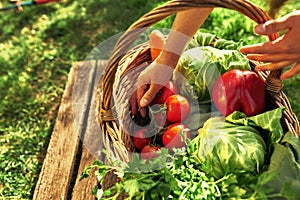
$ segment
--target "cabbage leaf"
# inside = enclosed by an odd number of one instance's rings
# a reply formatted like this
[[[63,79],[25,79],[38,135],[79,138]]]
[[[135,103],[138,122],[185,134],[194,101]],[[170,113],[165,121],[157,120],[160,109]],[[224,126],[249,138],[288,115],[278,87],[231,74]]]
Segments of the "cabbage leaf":
[[[214,117],[206,121],[203,127],[198,130],[198,134],[191,142],[189,150],[192,156],[196,157],[203,171],[216,178],[221,178],[227,174],[231,173],[248,172],[259,172],[264,163],[266,148],[264,141],[257,130],[254,127],[233,124],[228,122],[225,122],[223,117]]]
[[[233,113],[226,117],[226,121],[236,124],[255,127],[261,129],[265,132],[261,134],[267,134],[270,139],[271,140],[267,143],[273,144],[271,143],[277,142],[278,143],[282,138],[284,134],[280,121],[282,116],[282,112],[284,111],[284,108],[277,108],[254,116],[248,117],[243,113],[238,111],[233,112]]]

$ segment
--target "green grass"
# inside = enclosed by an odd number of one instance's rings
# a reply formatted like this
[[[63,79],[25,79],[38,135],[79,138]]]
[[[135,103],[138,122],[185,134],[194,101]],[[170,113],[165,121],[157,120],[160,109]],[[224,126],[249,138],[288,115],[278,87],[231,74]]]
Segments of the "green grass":
[[[141,0],[110,0],[70,1],[64,0],[59,3],[37,6],[25,7],[23,12],[17,13],[13,11],[0,13],[0,107],[0,199],[31,199],[34,189],[54,124],[61,97],[64,89],[72,62],[82,60],[100,43],[110,37],[123,31],[143,14],[162,2],[158,0],[145,1]],[[216,9],[205,23],[203,27],[217,33],[219,37],[238,40],[243,39],[246,44],[265,40],[252,33],[253,23],[242,16],[237,18],[235,11]],[[285,90],[298,117],[300,117],[299,94],[299,76],[285,81]],[[300,7],[300,3],[295,0],[283,7],[281,15]],[[170,27],[173,18],[159,22],[159,26],[165,26]],[[254,2],[265,2],[260,0]]]

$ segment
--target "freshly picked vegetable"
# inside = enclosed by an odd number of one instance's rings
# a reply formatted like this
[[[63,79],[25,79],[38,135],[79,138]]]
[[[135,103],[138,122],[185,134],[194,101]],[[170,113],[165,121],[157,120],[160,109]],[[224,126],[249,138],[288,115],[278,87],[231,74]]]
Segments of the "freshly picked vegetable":
[[[243,126],[225,122],[223,117],[213,117],[215,118],[210,118],[198,132],[198,136],[192,141],[192,147],[189,152],[198,159],[199,163],[202,163],[204,172],[216,178],[221,178],[227,174],[241,171],[246,172],[253,172],[258,173],[263,165],[266,152],[266,146],[262,138],[257,130],[250,126]]]
[[[263,112],[265,107],[265,84],[263,79],[256,73],[254,71],[233,69],[228,71],[223,74],[215,81],[212,93],[212,97],[213,101],[216,105],[219,110],[224,116],[228,116],[230,114],[234,111],[241,111],[248,116],[256,115]]]
[[[248,117],[243,113],[239,112],[235,112],[226,117],[226,121],[234,124],[254,127],[259,130],[267,146],[267,154],[265,157],[264,169],[261,175],[257,175],[265,178],[260,180],[261,184],[265,187],[269,188],[268,194],[270,199],[283,199],[294,200],[299,199],[300,193],[300,138],[295,136],[291,132],[284,133],[282,128],[280,122],[284,108],[277,108],[254,116]],[[265,199],[267,198],[265,194]]]
[[[165,103],[166,107],[166,117],[168,121],[173,123],[182,122],[186,120],[190,113],[190,104],[188,100],[188,99],[181,95],[177,94],[175,95],[173,95],[167,98]]]
[[[169,150],[173,151],[174,148],[180,148],[186,146],[187,140],[191,138],[190,130],[189,129],[185,124],[179,123],[175,123],[171,125],[170,125],[164,133],[162,137],[162,139],[164,146],[168,148]]]

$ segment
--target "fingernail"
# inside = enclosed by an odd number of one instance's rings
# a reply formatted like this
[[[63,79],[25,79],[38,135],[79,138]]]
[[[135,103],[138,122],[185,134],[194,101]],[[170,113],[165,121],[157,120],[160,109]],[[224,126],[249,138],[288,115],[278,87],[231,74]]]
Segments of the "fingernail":
[[[140,102],[140,106],[143,107],[147,106],[149,102],[147,99],[143,98]]]

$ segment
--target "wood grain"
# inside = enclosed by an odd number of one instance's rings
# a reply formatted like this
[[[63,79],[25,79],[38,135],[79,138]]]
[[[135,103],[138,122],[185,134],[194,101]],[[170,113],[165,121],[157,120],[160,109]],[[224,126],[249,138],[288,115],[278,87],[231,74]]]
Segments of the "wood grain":
[[[101,159],[101,153],[103,146],[101,140],[101,132],[96,115],[97,103],[96,91],[98,82],[103,71],[103,67],[106,63],[106,61],[100,61],[95,69],[95,74],[92,85],[93,85],[92,94],[89,109],[87,120],[85,126],[86,128],[84,132],[81,136],[81,140],[83,144],[83,148],[79,167],[78,174],[74,188],[73,187],[72,199],[77,200],[91,200],[96,199],[90,195],[92,193],[92,189],[97,185],[97,180],[94,174],[93,175],[94,170],[91,171],[89,178],[79,181],[79,177],[86,167],[90,165],[97,159]]]
[[[70,184],[73,172],[78,176],[82,169],[93,162],[94,158],[84,146],[83,148],[79,170],[80,171],[74,171],[74,167],[80,143],[80,138],[85,138],[82,136],[86,136],[87,122],[90,112],[90,107],[94,89],[96,69],[95,61],[88,62],[78,62],[73,65],[69,74],[68,80],[61,102],[54,128],[40,174],[34,193],[33,198],[35,200],[67,199],[67,196],[70,189]],[[93,199],[91,192],[91,185],[96,184],[95,179],[91,179],[80,183],[81,193],[85,193],[84,195],[78,196],[74,193],[73,194],[74,199]]]

